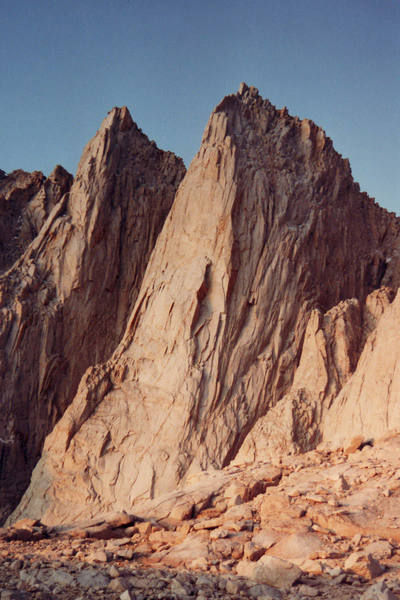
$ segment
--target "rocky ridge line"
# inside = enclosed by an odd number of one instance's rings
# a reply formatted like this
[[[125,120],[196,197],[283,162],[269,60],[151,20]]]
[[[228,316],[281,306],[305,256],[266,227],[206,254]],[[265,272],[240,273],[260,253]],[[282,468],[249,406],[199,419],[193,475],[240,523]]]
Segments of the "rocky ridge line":
[[[299,121],[261,98],[256,89],[242,85],[237,94],[226,97],[213,112],[204,134],[202,144],[181,185],[150,260],[121,344],[109,361],[88,371],[80,384],[77,395],[46,442],[43,456],[34,472],[30,487],[13,519],[26,515],[51,524],[74,521],[112,509],[131,511],[142,499],[157,497],[188,480],[193,473],[212,467],[219,469],[232,461],[255,424],[289,393],[308,342],[314,322],[335,309],[356,317],[372,292],[384,285],[396,290],[400,282],[399,253],[400,220],[379,207],[353,182],[348,161],[336,153],[324,132],[308,120]],[[352,355],[347,371],[352,372],[364,345],[360,342]],[[368,331],[360,332],[361,323],[355,323],[353,337],[365,341]],[[346,372],[334,381],[337,392],[346,381]],[[306,442],[316,445],[319,436]]]
[[[17,595],[11,600],[25,600],[23,594],[51,594],[69,600],[79,596],[97,598],[99,594],[108,600],[240,598],[262,600],[303,600],[314,597],[330,600],[396,600],[400,592],[400,526],[397,508],[400,492],[400,438],[398,434],[383,438],[372,445],[359,439],[336,451],[316,450],[296,456],[287,456],[280,460],[227,467],[218,472],[212,470],[193,476],[188,487],[136,506],[136,514],[110,513],[73,526],[46,527],[37,521],[26,519],[0,531],[0,586]]]
[[[169,152],[163,152],[140,131],[126,108],[114,108],[108,115],[96,135],[85,148],[70,192],[57,198],[39,232],[11,268],[0,277],[0,466],[0,522],[13,508],[28,484],[32,469],[40,455],[44,440],[75,395],[80,380],[88,366],[109,358],[123,334],[128,316],[135,302],[148,259],[185,171],[182,161]],[[59,173],[59,168],[42,186],[28,205],[29,211],[33,209]],[[39,177],[18,174],[18,179],[34,179]],[[1,180],[2,190],[10,177]]]

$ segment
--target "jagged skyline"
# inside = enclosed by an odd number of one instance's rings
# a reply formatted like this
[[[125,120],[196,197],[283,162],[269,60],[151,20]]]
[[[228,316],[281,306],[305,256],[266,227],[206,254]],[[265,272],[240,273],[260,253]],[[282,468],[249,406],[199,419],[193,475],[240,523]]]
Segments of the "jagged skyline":
[[[286,105],[292,115],[311,119],[324,129],[340,153],[349,158],[355,180],[384,207],[400,213],[398,179],[400,114],[397,100],[400,94],[398,27],[400,23],[400,5],[393,0],[383,3],[373,0],[331,3],[312,0],[302,3],[289,0],[284,3],[256,0],[250,2],[221,0],[217,3],[207,0],[199,5],[178,0],[146,2],[122,0],[110,3],[102,1],[16,2],[6,0],[3,5],[0,43],[2,92],[0,168],[8,172],[14,169],[42,170],[47,176],[57,162],[74,173],[84,146],[112,106],[128,105],[135,121],[160,148],[170,150],[183,157],[187,165],[199,147],[203,128],[212,109],[222,96],[236,91],[241,80],[253,85],[278,108]]]
[[[19,261],[3,278],[2,297],[10,315],[5,329],[0,413],[6,432],[37,431],[31,413],[38,414],[51,431],[29,487],[16,510],[20,516],[45,519],[46,523],[83,518],[83,511],[106,512],[111,505],[131,513],[136,501],[170,492],[194,472],[227,466],[248,441],[255,452],[276,440],[285,448],[313,449],[320,441],[336,444],[358,435],[381,436],[390,427],[398,428],[399,412],[396,408],[399,347],[396,331],[400,295],[390,304],[400,283],[400,220],[360,193],[351,176],[348,161],[340,157],[319,127],[276,109],[253,88],[242,84],[237,94],[224,97],[210,116],[200,149],[183,179],[183,162],[170,153],[159,151],[135,126],[126,108],[111,111],[84,152],[72,187],[49,216],[38,237]],[[3,457],[3,487],[8,494],[16,470],[27,477],[25,436],[21,436]],[[372,351],[365,334],[385,309],[377,354]],[[263,434],[267,425],[285,422],[284,413],[292,415],[297,425],[285,424],[283,437]],[[371,384],[357,386],[359,367],[365,372],[364,349],[370,358]],[[67,408],[57,424],[41,414],[53,415],[53,404]],[[349,418],[332,428],[344,407]],[[255,444],[247,438],[263,422]],[[40,448],[40,441],[34,434],[29,447]],[[357,390],[342,403],[346,388]],[[33,262],[29,253],[39,246]],[[12,454],[19,466],[6,458]]]

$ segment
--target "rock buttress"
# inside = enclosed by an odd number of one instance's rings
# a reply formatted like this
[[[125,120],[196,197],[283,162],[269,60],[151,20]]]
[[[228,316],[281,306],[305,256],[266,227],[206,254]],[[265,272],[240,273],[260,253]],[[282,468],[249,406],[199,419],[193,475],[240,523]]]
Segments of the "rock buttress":
[[[97,133],[84,150],[72,188],[54,206],[38,234],[10,270],[0,278],[0,438],[0,504],[4,516],[27,487],[33,466],[40,455],[44,440],[75,395],[82,375],[90,365],[107,360],[121,339],[130,313],[135,303],[147,262],[185,170],[182,161],[171,153],[161,151],[136,126],[126,108],[115,108],[110,112]]]

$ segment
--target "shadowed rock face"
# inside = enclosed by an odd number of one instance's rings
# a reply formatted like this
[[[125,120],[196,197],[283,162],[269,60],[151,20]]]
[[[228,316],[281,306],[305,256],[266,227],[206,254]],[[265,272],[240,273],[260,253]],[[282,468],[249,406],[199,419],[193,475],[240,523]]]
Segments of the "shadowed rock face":
[[[47,523],[75,520],[101,511],[131,509],[134,502],[173,489],[191,473],[205,468],[225,466],[233,459],[253,425],[290,391],[302,351],[307,325],[315,310],[323,313],[348,298],[363,303],[370,292],[384,284],[398,287],[400,272],[395,261],[389,262],[400,231],[399,220],[375,204],[352,180],[349,162],[336,153],[323,131],[307,119],[302,121],[276,109],[244,83],[237,94],[225,98],[214,111],[204,133],[202,144],[181,185],[150,260],[123,338],[110,360],[85,372],[75,399],[46,441],[43,456],[34,472],[32,482],[13,518],[23,515],[40,516]]]
[[[32,242],[8,272],[0,278],[0,438],[0,509],[6,514],[27,486],[32,469],[40,454],[44,439],[75,395],[79,382],[87,367],[109,357],[122,337],[128,317],[134,305],[148,259],[185,171],[182,161],[171,153],[161,151],[136,126],[126,108],[115,108],[110,112],[96,135],[85,148],[70,193],[57,197],[50,194],[49,216]],[[40,183],[39,190],[23,211],[22,220],[42,193],[56,185],[61,172],[58,167],[49,179]],[[18,175],[18,180],[33,178],[41,178],[35,175]],[[0,188],[5,186],[2,178]]]
[[[364,303],[355,298],[343,301],[324,314],[318,309],[312,311],[308,322],[300,359],[290,391],[273,409],[259,419],[246,438],[235,459],[236,464],[261,460],[287,454],[295,454],[312,449],[321,442],[325,446],[346,448],[355,436],[360,436],[361,441],[384,436],[390,429],[400,430],[400,415],[397,402],[400,383],[400,372],[397,366],[399,358],[400,346],[398,341],[400,296],[398,292],[394,302],[394,291],[383,286],[369,295]]]
[[[0,176],[0,274],[8,269],[21,255],[40,230],[52,209],[71,188],[73,177],[58,164],[47,179],[41,172],[26,173],[20,169],[7,175]]]
[[[379,290],[380,294],[371,295],[365,309],[376,317],[377,324],[366,340],[356,367],[352,375],[323,413],[320,427],[323,441],[326,445],[335,447],[345,445],[353,436],[358,435],[367,440],[380,438],[391,430],[400,431],[400,412],[399,408],[400,388],[400,343],[399,339],[400,323],[400,292],[398,291],[393,301],[389,303],[383,295],[383,290]]]

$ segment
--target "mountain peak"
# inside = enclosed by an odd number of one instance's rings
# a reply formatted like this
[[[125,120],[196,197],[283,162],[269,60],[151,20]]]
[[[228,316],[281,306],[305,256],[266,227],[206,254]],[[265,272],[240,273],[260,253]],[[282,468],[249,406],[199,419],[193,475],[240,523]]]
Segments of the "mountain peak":
[[[242,82],[239,87],[237,94],[237,95],[241,97],[250,96],[255,97],[259,96],[259,91],[256,87],[252,86],[248,86],[245,82]]]
[[[116,127],[121,131],[124,132],[129,130],[136,125],[135,124],[131,116],[129,109],[125,106],[120,107],[114,106],[108,113],[106,117],[103,121],[100,130],[107,128]]]
[[[392,217],[364,197],[353,182],[346,162],[337,154],[314,123],[289,116],[284,108],[279,112],[252,87],[242,84],[238,92],[226,97],[212,113],[200,148],[175,196],[173,206],[157,240],[121,342],[109,360],[88,370],[72,403],[47,440],[43,457],[34,471],[31,485],[15,516],[41,517],[49,524],[107,510],[108,505],[131,512],[136,501],[169,492],[199,470],[225,466],[236,456],[250,430],[297,386],[296,371],[302,372],[300,386],[309,384],[309,357],[315,346],[315,330],[324,326],[319,315],[352,298],[346,310],[335,310],[326,318],[353,319],[355,333],[348,345],[361,351],[360,314],[354,306],[362,306],[368,294],[385,283],[397,286],[400,275],[392,270],[393,241],[398,235],[398,226]],[[141,141],[134,131],[123,137],[115,126],[101,136],[98,169],[91,169],[91,152],[88,161],[96,202],[100,190],[116,180],[112,164],[121,160],[122,152],[112,155],[113,139],[127,148],[127,166],[131,168],[131,149]],[[113,229],[116,209],[106,214],[92,239],[97,242]],[[320,422],[314,422],[311,437],[306,429],[302,448],[311,447],[321,437]],[[124,122],[123,109],[113,109],[110,121]],[[110,252],[95,272],[99,276],[114,256]],[[46,503],[40,503],[42,480],[47,484]],[[340,367],[344,375],[332,393],[336,393],[351,370]],[[292,402],[301,409],[303,399],[296,396]],[[115,282],[108,277],[107,298]],[[125,198],[124,181],[120,181],[120,197]],[[354,351],[349,364],[356,363],[359,354]],[[299,367],[301,353],[311,347]],[[309,331],[313,342],[304,346]],[[68,473],[59,466],[68,463]],[[300,431],[303,421],[298,417]]]

